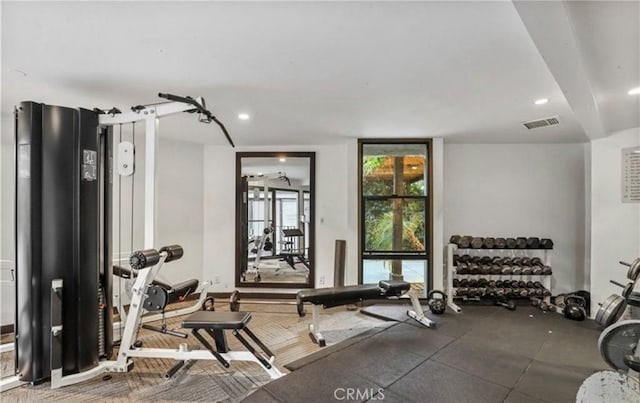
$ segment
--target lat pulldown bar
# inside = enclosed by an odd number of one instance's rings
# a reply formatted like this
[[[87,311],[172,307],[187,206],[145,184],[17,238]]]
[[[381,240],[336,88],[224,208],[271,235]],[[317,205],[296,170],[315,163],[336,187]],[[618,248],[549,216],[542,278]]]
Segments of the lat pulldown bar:
[[[180,102],[193,105],[197,111],[201,114],[206,116],[206,119],[200,121],[207,123],[214,122],[220,127],[229,143],[232,147],[236,147],[235,146],[225,126],[208,110],[206,108],[204,104],[204,98],[202,105],[195,100],[191,96],[183,97],[165,93],[158,93],[159,97],[172,101]]]

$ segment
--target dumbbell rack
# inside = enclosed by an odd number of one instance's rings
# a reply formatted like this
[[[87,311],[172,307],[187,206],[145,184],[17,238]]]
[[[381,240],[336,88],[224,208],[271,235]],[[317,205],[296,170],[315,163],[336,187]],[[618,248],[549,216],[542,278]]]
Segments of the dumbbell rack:
[[[453,254],[467,254],[473,256],[491,256],[508,257],[512,258],[517,257],[539,257],[545,266],[551,266],[551,249],[488,249],[460,248],[455,244],[449,243],[446,249],[447,253],[446,262],[446,293],[449,301],[449,306],[457,312],[461,312],[461,308],[453,302],[454,299],[471,300],[479,301],[483,296],[474,297],[460,296],[456,295],[456,289],[453,285],[454,278],[480,279],[510,281],[514,280],[531,281],[539,281],[547,290],[551,291],[551,284],[552,274],[529,274],[525,275],[519,274],[457,274],[454,262]],[[552,302],[550,296],[545,296],[541,298],[548,303]],[[528,299],[531,297],[509,297],[510,299],[515,298],[524,298]]]

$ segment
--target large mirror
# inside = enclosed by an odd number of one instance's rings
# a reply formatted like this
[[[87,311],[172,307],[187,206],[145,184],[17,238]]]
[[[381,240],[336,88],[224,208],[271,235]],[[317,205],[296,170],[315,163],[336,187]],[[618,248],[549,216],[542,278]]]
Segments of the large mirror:
[[[236,287],[247,287],[313,288],[314,284],[314,212],[315,152],[239,152],[236,157]]]

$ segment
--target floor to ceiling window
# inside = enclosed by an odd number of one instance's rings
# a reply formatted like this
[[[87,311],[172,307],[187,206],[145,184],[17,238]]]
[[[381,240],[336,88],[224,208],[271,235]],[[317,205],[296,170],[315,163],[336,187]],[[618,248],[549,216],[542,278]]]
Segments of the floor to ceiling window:
[[[360,140],[359,144],[360,246],[360,262],[359,279],[361,283],[374,283],[380,280],[394,279],[412,282],[412,288],[423,293],[429,288],[430,280],[431,231],[430,170],[430,139],[420,140]]]

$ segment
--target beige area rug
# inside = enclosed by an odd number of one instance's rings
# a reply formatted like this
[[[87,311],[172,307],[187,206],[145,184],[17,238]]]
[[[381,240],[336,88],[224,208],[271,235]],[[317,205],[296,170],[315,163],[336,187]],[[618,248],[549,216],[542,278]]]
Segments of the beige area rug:
[[[196,401],[239,402],[253,390],[271,380],[260,367],[252,363],[234,361],[228,370],[215,361],[198,361],[180,371],[170,380],[163,380],[160,375],[173,365],[175,361],[160,359],[135,359],[134,369],[126,374],[110,374],[112,379],[103,381],[101,376],[83,383],[51,391],[49,382],[36,386],[25,386],[2,393],[1,402],[45,402],[56,401],[91,402]],[[243,304],[241,309],[252,313],[252,319],[248,326],[276,355],[276,366],[284,373],[288,372],[285,365],[320,350],[309,338],[307,328],[311,320],[311,315],[301,318],[297,315],[295,305],[265,305]],[[328,344],[334,344],[375,327],[385,327],[393,324],[357,312],[347,311],[344,306],[322,311],[321,325]],[[180,342],[185,342],[191,347],[201,347],[195,338],[180,339],[141,329],[139,336],[145,347],[176,348]],[[13,373],[13,353],[4,353],[1,357],[2,377]],[[244,349],[232,334],[227,334],[230,347],[233,351]],[[170,328],[179,328],[182,317],[168,320]],[[228,311],[228,304],[216,303],[216,310]]]

